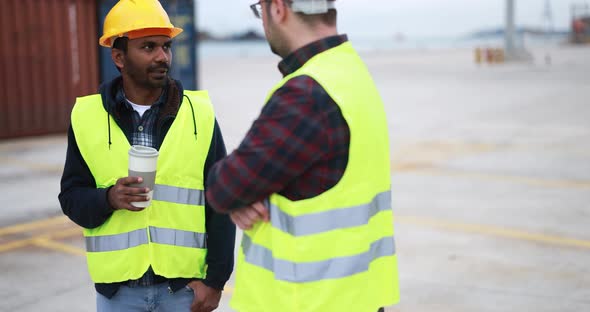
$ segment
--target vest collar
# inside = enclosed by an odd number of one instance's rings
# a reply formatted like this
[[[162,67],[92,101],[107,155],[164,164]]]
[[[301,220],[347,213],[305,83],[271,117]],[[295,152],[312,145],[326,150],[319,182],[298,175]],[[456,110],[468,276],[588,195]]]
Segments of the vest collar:
[[[296,71],[304,65],[308,61],[316,55],[338,46],[348,41],[347,35],[337,35],[333,36],[327,37],[311,43],[293,52],[282,60],[279,64],[278,67],[284,77]]]

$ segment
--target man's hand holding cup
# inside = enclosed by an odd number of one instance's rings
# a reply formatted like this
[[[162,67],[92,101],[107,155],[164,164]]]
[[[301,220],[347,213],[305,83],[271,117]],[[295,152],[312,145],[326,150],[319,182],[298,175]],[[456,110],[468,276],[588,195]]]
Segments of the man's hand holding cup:
[[[145,202],[150,200],[149,195],[150,189],[146,187],[137,187],[131,185],[141,184],[143,179],[140,177],[125,177],[117,180],[116,184],[108,190],[108,199],[109,203],[114,210],[126,209],[132,211],[142,211],[146,207],[136,207],[131,203],[138,202]]]
[[[151,205],[151,199],[155,185],[155,181],[157,164],[157,160],[159,153],[156,149],[150,147],[133,145],[129,151],[129,158],[128,177],[118,179],[116,183],[108,192],[108,200],[112,208],[116,210],[123,209],[134,211],[140,211]]]

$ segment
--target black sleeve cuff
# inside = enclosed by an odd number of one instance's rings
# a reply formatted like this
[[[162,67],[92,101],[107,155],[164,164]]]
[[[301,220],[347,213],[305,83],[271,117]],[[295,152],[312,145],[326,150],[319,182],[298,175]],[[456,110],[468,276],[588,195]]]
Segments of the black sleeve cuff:
[[[207,278],[203,280],[202,279],[202,283],[211,288],[219,290],[223,290],[226,283],[226,281],[221,281]]]
[[[109,186],[111,187],[100,189],[98,189],[98,192],[101,193],[98,197],[98,198],[103,200],[104,201],[98,203],[98,206],[101,207],[103,212],[105,216],[110,216],[115,210],[111,205],[108,200],[108,191],[114,186]]]

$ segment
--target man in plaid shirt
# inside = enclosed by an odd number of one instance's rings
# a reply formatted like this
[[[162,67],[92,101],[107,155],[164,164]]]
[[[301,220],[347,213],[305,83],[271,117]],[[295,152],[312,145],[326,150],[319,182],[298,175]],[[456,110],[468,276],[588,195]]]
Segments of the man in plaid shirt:
[[[338,63],[342,59],[356,54],[350,46],[346,35],[338,35],[336,28],[336,11],[332,0],[263,0],[250,6],[256,17],[263,19],[265,32],[272,51],[283,58],[278,67],[285,79],[271,95],[238,148],[228,156],[214,165],[208,176],[206,196],[214,210],[229,214],[233,222],[243,230],[253,229],[252,233],[246,232],[242,241],[244,269],[238,266],[238,278],[232,306],[239,311],[272,311],[293,308],[285,311],[316,311],[314,308],[297,308],[281,306],[280,299],[273,303],[269,292],[277,291],[274,297],[289,297],[284,302],[313,301],[336,309],[332,303],[341,299],[323,298],[290,297],[298,289],[304,289],[310,275],[323,283],[331,278],[322,279],[313,274],[301,273],[313,263],[299,263],[294,259],[277,256],[277,246],[296,239],[305,240],[313,245],[314,236],[294,233],[295,225],[304,228],[311,218],[316,226],[319,222],[314,213],[304,214],[297,224],[288,222],[295,217],[273,202],[272,230],[255,226],[259,221],[271,222],[269,197],[287,198],[279,202],[291,208],[297,207],[293,203],[327,197],[328,190],[334,190],[349,169],[350,155],[357,155],[354,165],[358,169],[358,156],[362,154],[358,140],[366,140],[367,150],[388,150],[375,159],[389,163],[386,123],[380,99],[368,103],[356,102],[356,98],[377,99],[376,91],[360,59],[352,57],[354,64]],[[352,103],[348,94],[333,94],[305,71],[310,70],[321,77],[334,76],[339,80],[358,72],[362,73],[361,86]],[[392,275],[390,279],[377,281],[376,285],[387,285],[379,295],[384,294],[380,299],[367,299],[366,311],[384,310],[378,306],[395,303],[397,277]],[[344,114],[342,103],[349,113],[359,111],[363,120],[375,120],[379,133],[374,133],[375,140],[358,130],[359,121],[352,128]],[[375,257],[376,261],[389,261],[379,257],[394,257],[393,237],[384,237],[391,240],[391,250]],[[366,229],[379,233],[387,230],[367,222]],[[351,129],[357,129],[357,142],[352,154]],[[267,297],[258,297],[252,289],[253,285],[259,285]],[[240,285],[240,270],[247,271],[249,280]],[[246,250],[256,244],[253,237],[258,237],[257,251],[249,254]],[[391,210],[390,201],[386,200],[379,211]],[[269,271],[273,274],[272,280],[262,281],[266,276]],[[287,289],[293,289],[291,293],[278,290],[286,284]],[[372,110],[365,112],[357,105],[365,105]],[[371,208],[361,212],[371,218]],[[383,168],[386,176],[385,181],[389,179],[389,168]],[[317,69],[330,68],[327,75]],[[332,91],[342,89],[331,84]],[[280,276],[282,267],[285,273],[286,279]],[[328,57],[335,57],[333,63],[328,62]],[[393,268],[395,259],[386,267]],[[346,224],[339,230],[348,231]],[[299,251],[311,250],[298,246]],[[330,209],[329,200],[323,203]],[[298,280],[298,274],[307,276]],[[327,309],[318,309],[318,311],[336,311]],[[274,236],[278,230],[284,233]],[[340,76],[332,75],[336,71]]]

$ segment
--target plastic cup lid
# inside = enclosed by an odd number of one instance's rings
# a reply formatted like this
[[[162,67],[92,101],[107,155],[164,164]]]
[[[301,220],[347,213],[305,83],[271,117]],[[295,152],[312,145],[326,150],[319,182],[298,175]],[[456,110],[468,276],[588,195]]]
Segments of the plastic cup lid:
[[[159,153],[156,149],[150,147],[137,145],[133,145],[129,150],[129,155],[131,156],[143,158],[151,158],[156,157],[160,154]]]

